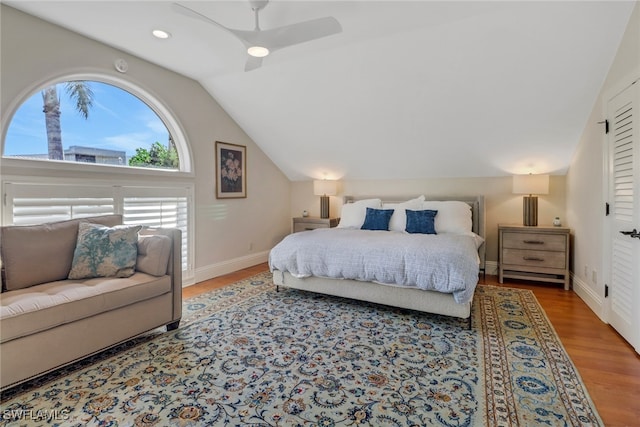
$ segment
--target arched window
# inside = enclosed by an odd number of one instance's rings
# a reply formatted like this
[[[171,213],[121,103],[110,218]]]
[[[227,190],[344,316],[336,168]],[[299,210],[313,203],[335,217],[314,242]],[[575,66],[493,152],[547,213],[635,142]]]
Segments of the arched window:
[[[40,88],[23,102],[15,111],[6,131],[3,149],[3,158],[90,163],[124,167],[146,168],[190,172],[190,161],[186,143],[178,125],[165,108],[150,95],[126,82],[92,76],[75,76],[64,80],[52,82]]]
[[[5,109],[2,124],[3,141],[0,161],[3,171],[0,180],[3,204],[1,225],[32,224],[106,214],[122,214],[124,223],[140,224],[152,227],[174,227],[182,230],[183,280],[187,283],[194,278],[193,198],[194,190],[190,151],[183,130],[166,106],[150,93],[125,80],[112,76],[83,73],[34,85]],[[113,174],[113,180],[105,179],[104,174]]]

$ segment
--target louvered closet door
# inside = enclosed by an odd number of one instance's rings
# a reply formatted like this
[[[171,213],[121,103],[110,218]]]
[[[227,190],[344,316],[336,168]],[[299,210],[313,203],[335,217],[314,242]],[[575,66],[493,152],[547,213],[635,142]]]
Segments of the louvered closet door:
[[[608,103],[608,119],[610,124],[609,141],[610,177],[611,227],[610,291],[609,322],[640,354],[640,239],[621,233],[636,230],[640,231],[640,150],[638,102],[638,83],[631,86]]]

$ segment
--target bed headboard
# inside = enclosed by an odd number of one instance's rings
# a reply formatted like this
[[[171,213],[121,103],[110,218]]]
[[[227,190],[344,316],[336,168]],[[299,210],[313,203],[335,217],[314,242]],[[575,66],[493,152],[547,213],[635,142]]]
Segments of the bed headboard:
[[[481,245],[478,251],[480,259],[480,267],[483,272],[485,268],[486,249],[486,233],[484,195],[478,195],[476,196],[436,196],[430,197],[426,196],[424,200],[431,201],[461,201],[469,204],[472,212],[472,231],[485,239],[485,244]],[[400,196],[344,196],[343,201],[345,204],[354,202],[360,200],[375,198],[381,199],[383,203],[400,203],[416,197]]]

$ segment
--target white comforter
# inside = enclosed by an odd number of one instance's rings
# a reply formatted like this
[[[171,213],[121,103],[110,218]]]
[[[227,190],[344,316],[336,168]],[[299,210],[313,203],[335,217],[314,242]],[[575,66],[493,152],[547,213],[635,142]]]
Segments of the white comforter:
[[[471,302],[478,279],[479,261],[477,249],[483,240],[477,235],[441,234],[436,235],[408,234],[397,232],[332,228],[295,233],[288,236],[271,250],[269,258],[270,269],[288,272],[299,278],[312,276],[341,279],[350,279],[419,288],[453,294],[455,301],[459,303]]]

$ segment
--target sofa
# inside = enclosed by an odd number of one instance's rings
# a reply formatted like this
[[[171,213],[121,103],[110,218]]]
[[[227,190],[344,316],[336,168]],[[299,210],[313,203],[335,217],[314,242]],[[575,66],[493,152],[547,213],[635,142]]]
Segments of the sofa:
[[[130,226],[122,225],[122,215],[105,215],[36,225],[0,227],[0,253],[2,288],[0,296],[0,389],[5,389],[123,342],[148,331],[165,326],[169,330],[177,328],[181,319],[182,297],[181,233],[179,229]]]

